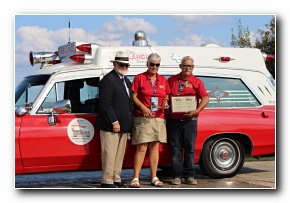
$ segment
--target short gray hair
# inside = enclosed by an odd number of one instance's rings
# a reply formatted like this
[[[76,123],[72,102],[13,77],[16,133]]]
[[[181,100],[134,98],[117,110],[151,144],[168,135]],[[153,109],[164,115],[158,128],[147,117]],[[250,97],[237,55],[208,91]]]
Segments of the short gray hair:
[[[160,62],[161,61],[161,57],[156,53],[151,53],[148,57],[147,62],[149,62],[149,63],[153,61],[159,61]]]
[[[191,60],[194,64],[194,59],[190,56],[184,56],[181,60],[181,65],[184,61]]]

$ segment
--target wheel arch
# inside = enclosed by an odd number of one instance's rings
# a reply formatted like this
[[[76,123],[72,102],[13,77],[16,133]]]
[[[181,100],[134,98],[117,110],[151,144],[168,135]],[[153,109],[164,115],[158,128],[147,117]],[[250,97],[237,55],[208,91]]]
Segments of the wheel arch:
[[[253,148],[253,144],[252,141],[249,136],[243,133],[237,132],[225,132],[221,133],[213,134],[214,135],[210,136],[203,142],[201,152],[200,150],[200,155],[198,156],[198,160],[197,162],[199,163],[201,156],[202,152],[204,149],[204,147],[205,143],[213,139],[216,139],[218,137],[231,137],[236,139],[242,143],[244,147],[245,151],[245,156],[251,156]]]

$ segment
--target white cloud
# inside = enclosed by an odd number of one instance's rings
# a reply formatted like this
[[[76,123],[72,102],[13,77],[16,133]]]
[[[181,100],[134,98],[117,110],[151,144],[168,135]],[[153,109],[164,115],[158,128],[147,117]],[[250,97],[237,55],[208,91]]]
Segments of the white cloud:
[[[43,51],[47,51],[56,48],[54,47],[55,43],[55,37],[53,37],[57,34],[53,31],[43,28],[36,26],[28,27],[30,26],[23,26],[18,29],[16,33],[17,37],[21,38],[22,40],[21,44],[16,45],[17,51],[26,51],[30,49],[34,50],[37,49],[41,48]]]
[[[256,31],[251,31],[250,34],[250,41],[252,45],[256,45],[255,44],[256,39],[261,40],[261,36],[258,30]],[[263,28],[259,28],[259,29],[264,31],[267,32],[265,31],[270,31],[270,29],[265,26]]]
[[[148,44],[151,46],[158,46],[158,42],[154,40],[151,40],[150,37],[147,37]]]
[[[147,33],[153,33],[153,34],[157,32],[157,28],[144,20],[143,18],[128,18],[120,16],[115,16],[115,20],[108,22],[102,25],[103,26],[99,29],[111,33],[133,33],[137,30],[142,30],[146,32]]]
[[[66,36],[64,34],[65,30],[63,29],[55,31],[50,30],[36,26],[21,26],[16,32],[16,37],[22,39],[16,41],[21,41],[21,42],[17,44],[16,42],[15,47],[15,63],[16,67],[19,67],[30,66],[29,59],[29,55],[30,51],[35,52],[44,51],[48,51],[52,52],[57,51],[58,44],[57,46],[58,41],[63,40],[62,45],[65,40],[62,36]]]
[[[225,15],[173,15],[172,17],[173,19],[181,24],[195,23],[198,24],[218,24],[230,23],[231,21],[232,20]]]
[[[250,41],[252,45],[255,45],[256,38],[260,39],[260,37],[259,33],[254,32],[250,32]]]
[[[172,18],[175,22],[179,30],[185,33],[187,33],[193,30],[193,28],[198,26],[201,25],[209,25],[226,24],[231,23],[231,19],[226,16],[222,15],[173,15]]]
[[[175,38],[174,41],[168,41],[168,44],[171,46],[201,46],[203,44],[217,44],[223,46],[223,44],[221,44],[213,37],[206,38],[202,36],[194,34],[190,34],[192,35],[188,35],[181,39],[182,38]]]

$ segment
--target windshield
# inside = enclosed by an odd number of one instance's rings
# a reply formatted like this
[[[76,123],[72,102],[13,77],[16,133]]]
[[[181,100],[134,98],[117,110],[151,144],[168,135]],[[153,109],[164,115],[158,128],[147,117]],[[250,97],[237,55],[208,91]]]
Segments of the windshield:
[[[16,87],[15,94],[15,106],[17,106],[24,105],[29,103],[32,105],[39,94],[43,88],[50,76],[51,75],[38,75],[36,76],[32,76],[24,78],[24,80]]]

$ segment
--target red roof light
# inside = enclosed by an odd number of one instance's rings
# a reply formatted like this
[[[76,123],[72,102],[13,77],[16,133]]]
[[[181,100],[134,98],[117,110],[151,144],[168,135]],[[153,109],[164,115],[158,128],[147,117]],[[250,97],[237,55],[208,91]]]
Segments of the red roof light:
[[[264,53],[262,53],[262,55],[264,59],[265,62],[269,62],[270,61],[275,60],[275,57],[272,55]]]
[[[233,60],[234,60],[236,59],[227,56],[223,56],[221,57],[212,59],[214,60],[218,60],[220,62],[229,62]]]
[[[51,61],[51,64],[54,64],[52,65],[56,64],[61,63],[61,60],[55,60]]]
[[[266,54],[266,58],[265,61],[268,62],[276,59],[275,58],[275,57],[269,54]]]
[[[76,48],[80,50],[80,51],[89,52],[91,51],[91,44],[81,44],[83,45],[78,45]]]
[[[80,63],[83,63],[85,59],[85,55],[84,54],[80,54],[79,55],[75,55],[68,57],[72,60]]]
[[[225,62],[230,61],[232,59],[229,57],[220,57],[220,61]]]

